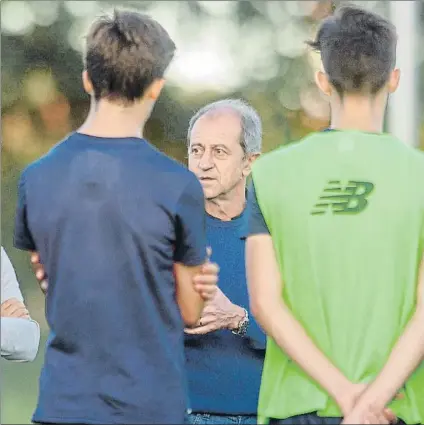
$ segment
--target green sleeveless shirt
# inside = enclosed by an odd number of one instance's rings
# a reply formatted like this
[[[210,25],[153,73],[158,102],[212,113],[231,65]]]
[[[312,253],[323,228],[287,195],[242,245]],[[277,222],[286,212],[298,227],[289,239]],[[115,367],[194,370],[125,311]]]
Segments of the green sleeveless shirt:
[[[371,382],[378,375],[415,310],[419,264],[424,250],[424,155],[390,136],[352,131],[331,131],[312,134],[302,141],[265,155],[255,163],[252,174],[258,202],[273,240],[284,284],[282,297],[314,342],[333,364],[353,383]],[[258,411],[259,417],[280,419],[316,411],[324,417],[342,416],[339,408],[329,395],[289,358],[272,339],[268,338]],[[409,424],[424,423],[424,361],[403,387],[404,398],[389,405],[399,417]]]

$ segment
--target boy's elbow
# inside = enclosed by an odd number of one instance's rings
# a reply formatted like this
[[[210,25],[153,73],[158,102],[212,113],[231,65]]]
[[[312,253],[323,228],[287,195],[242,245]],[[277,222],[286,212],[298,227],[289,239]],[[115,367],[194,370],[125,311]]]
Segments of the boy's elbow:
[[[250,309],[253,316],[260,323],[266,321],[273,316],[276,310],[278,309],[281,302],[281,299],[273,297],[267,296],[254,296],[250,298]]]
[[[201,315],[201,312],[186,312],[181,314],[185,325],[189,327],[192,327],[196,325],[200,319]]]
[[[260,320],[266,310],[264,301],[257,297],[251,297],[250,300],[250,310],[254,318],[260,322]]]
[[[202,302],[197,305],[191,305],[190,307],[182,308],[181,311],[182,318],[185,325],[189,327],[192,327],[196,325],[200,319],[203,308],[204,303]]]

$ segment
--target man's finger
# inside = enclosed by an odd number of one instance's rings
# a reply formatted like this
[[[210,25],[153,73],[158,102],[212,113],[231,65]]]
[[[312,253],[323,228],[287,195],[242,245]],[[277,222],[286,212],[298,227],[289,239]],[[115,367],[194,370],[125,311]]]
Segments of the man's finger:
[[[30,261],[32,264],[36,264],[40,263],[40,258],[38,253],[32,253],[30,257]]]
[[[12,316],[12,317],[21,318],[29,318],[29,313],[27,309],[26,308],[22,308],[17,310],[16,310]]]
[[[216,330],[215,324],[210,324],[204,326],[193,328],[186,328],[185,331],[186,334],[195,335],[201,335],[206,334],[215,330]]]
[[[207,262],[209,263],[205,263],[202,267],[202,274],[205,275],[214,275],[216,276],[219,272],[219,266],[215,263]]]
[[[216,320],[217,319],[213,316],[209,315],[205,315],[201,317],[196,325],[196,327],[202,327],[206,325],[208,325],[215,322]],[[193,327],[192,329],[194,329]]]
[[[1,304],[3,308],[7,309],[8,308],[12,305],[19,302],[19,300],[15,298],[12,298],[8,299]]]
[[[12,305],[6,310],[6,312],[7,314],[12,317],[18,317],[23,311],[27,312],[25,305],[22,303],[16,303]]]
[[[209,316],[211,317],[215,317],[216,309],[216,308],[213,303],[211,304],[207,304],[204,308],[202,312],[202,319]]]
[[[43,280],[45,277],[45,273],[43,268],[41,267],[36,270],[35,275],[36,277],[39,282]]]
[[[208,302],[214,299],[215,293],[208,292],[206,291],[201,291],[201,290],[199,291],[200,295],[205,302]]]
[[[46,280],[42,280],[40,283],[40,287],[43,293],[46,294],[48,289],[48,281]]]
[[[391,423],[396,423],[397,421],[397,417],[391,409],[386,408],[383,412],[384,417]]]
[[[201,274],[194,276],[193,280],[195,284],[202,284],[212,286],[216,286],[217,280],[217,276],[212,274]]]
[[[211,295],[215,295],[217,291],[217,289],[216,285],[212,285],[199,283],[195,283],[194,286],[194,288],[198,293],[203,292],[204,292]]]
[[[207,262],[211,261],[210,260],[210,258],[212,254],[212,249],[209,245],[206,249],[207,257]]]
[[[15,298],[13,298],[6,300],[2,305],[3,309],[9,313],[16,310],[18,308],[26,307],[25,306],[22,302]]]

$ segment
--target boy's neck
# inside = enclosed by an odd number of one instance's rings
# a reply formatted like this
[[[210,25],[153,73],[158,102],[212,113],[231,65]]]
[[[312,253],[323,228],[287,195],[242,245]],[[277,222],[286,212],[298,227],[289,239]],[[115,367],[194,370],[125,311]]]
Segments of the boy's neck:
[[[354,130],[373,133],[379,133],[383,132],[384,117],[385,111],[385,100],[377,97],[373,98],[362,96],[349,95],[344,97],[342,101],[331,105],[331,128],[341,130]]]
[[[149,116],[142,105],[138,104],[127,106],[102,100],[96,102],[92,100],[90,107],[90,111],[84,123],[78,130],[78,132],[98,137],[113,138],[126,138],[131,137],[142,138],[144,126]]]

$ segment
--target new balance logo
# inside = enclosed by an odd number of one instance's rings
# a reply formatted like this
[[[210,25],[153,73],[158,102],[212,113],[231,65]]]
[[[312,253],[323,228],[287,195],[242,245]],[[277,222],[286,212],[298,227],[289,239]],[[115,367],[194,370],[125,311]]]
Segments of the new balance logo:
[[[311,212],[312,215],[323,215],[330,211],[334,214],[357,214],[362,212],[368,206],[368,198],[374,188],[374,184],[370,182],[356,181],[349,181],[347,185],[343,187],[340,181],[329,181],[318,201]]]

